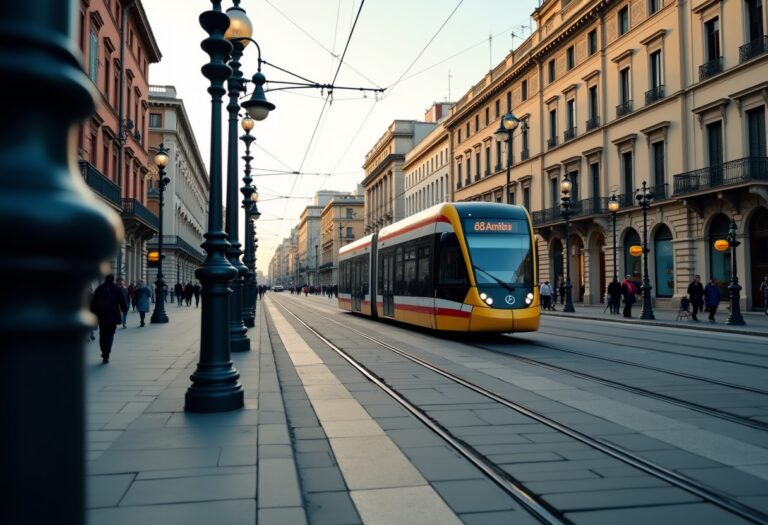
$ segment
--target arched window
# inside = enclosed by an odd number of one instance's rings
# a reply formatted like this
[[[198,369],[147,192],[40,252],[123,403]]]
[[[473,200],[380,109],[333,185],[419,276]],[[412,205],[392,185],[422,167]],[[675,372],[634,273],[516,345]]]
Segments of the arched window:
[[[641,245],[640,237],[637,231],[631,228],[627,233],[624,240],[624,274],[629,274],[632,281],[641,281],[642,275],[641,271],[642,263],[642,255],[634,256],[630,254],[630,247],[636,245]]]
[[[654,238],[654,252],[656,281],[655,288],[657,297],[672,297],[674,290],[674,261],[672,245],[672,233],[666,225],[662,225],[657,231]]]
[[[731,277],[731,255],[730,250],[719,252],[714,249],[714,241],[727,238],[730,223],[730,219],[725,214],[720,214],[713,219],[710,225],[709,232],[709,240],[710,268],[709,277],[713,277],[717,280],[721,295],[721,297],[728,297],[729,293],[727,287]]]

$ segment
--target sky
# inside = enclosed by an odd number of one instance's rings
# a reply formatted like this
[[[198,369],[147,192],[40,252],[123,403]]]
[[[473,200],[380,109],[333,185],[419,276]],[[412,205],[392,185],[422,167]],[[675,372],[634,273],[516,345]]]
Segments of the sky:
[[[240,5],[251,19],[265,65],[261,68],[267,79],[267,99],[277,106],[267,119],[256,123],[252,133],[257,138],[252,147],[252,174],[259,193],[260,219],[256,222],[258,240],[257,269],[266,274],[276,247],[287,237],[318,190],[354,191],[364,177],[363,162],[367,153],[395,119],[424,119],[424,113],[434,102],[457,101],[494,66],[531,34],[531,15],[539,0],[243,0]],[[174,0],[142,0],[163,59],[149,68],[149,82],[154,85],[173,85],[184,102],[204,162],[209,165],[211,116],[209,84],[199,69],[210,60],[199,45],[207,35],[199,24],[198,15],[211,7],[208,1]],[[312,89],[274,90],[286,85],[273,82],[304,82],[287,71],[315,83],[337,85],[330,98],[327,91]],[[249,79],[257,69],[257,50],[252,44],[246,47],[241,63],[243,73]],[[226,100],[222,125],[224,141],[222,166],[226,166]],[[339,89],[343,86],[357,88],[385,88],[384,93]],[[222,9],[232,7],[231,0],[223,0]],[[238,177],[242,179],[244,167],[242,160]]]

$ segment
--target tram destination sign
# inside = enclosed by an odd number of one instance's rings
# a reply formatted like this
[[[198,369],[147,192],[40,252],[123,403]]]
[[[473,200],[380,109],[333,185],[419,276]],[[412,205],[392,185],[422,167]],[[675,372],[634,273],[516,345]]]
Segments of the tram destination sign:
[[[505,219],[469,219],[465,221],[465,232],[470,233],[527,233],[527,226],[525,221]]]

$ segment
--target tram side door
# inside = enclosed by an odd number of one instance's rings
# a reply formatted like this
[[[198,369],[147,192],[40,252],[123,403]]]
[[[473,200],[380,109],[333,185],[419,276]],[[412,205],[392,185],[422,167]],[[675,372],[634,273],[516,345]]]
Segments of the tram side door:
[[[362,272],[362,266],[358,260],[354,260],[351,266],[352,276],[351,299],[352,311],[360,312],[362,304],[362,296],[364,292],[362,290],[362,283],[363,279]]]
[[[383,284],[383,316],[394,317],[394,254],[390,253],[383,256],[382,260]]]

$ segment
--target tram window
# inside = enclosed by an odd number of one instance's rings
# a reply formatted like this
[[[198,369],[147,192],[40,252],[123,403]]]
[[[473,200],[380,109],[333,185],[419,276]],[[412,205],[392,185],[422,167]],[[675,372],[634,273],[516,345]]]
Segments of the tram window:
[[[432,283],[432,279],[430,271],[431,264],[430,247],[423,247],[418,249],[418,280],[419,284],[418,291],[418,295],[423,296],[431,296]]]
[[[439,260],[438,269],[439,273],[438,280],[440,285],[466,285],[468,281],[466,267],[461,252],[456,234],[452,232],[441,233],[439,248]]]
[[[393,290],[395,295],[401,295],[404,293],[403,272],[403,253],[404,251],[402,246],[396,248],[394,265],[395,267],[394,290]]]
[[[418,291],[417,275],[416,270],[417,269],[416,262],[416,249],[408,247],[404,253],[404,265],[403,263],[405,287],[404,295],[416,295]]]
[[[369,291],[369,261],[367,257],[362,260],[360,265],[361,269],[360,280],[361,284],[360,289],[360,293],[368,295]]]

